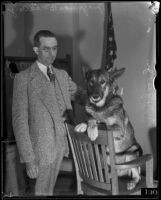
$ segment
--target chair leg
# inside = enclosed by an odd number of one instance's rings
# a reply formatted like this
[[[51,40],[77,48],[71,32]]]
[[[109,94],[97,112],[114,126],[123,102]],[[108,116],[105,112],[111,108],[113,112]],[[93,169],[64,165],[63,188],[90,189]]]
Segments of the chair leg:
[[[112,195],[118,195],[119,194],[118,185],[118,179],[116,176],[114,179],[113,177],[112,184]]]
[[[83,194],[82,185],[81,186],[82,178],[80,176],[79,171],[78,164],[74,155],[75,170],[76,172],[77,186],[77,194],[79,195]]]
[[[75,154],[73,145],[72,140],[69,133],[68,126],[66,123],[65,125],[67,132],[68,137],[70,146],[71,146],[72,153],[74,161],[75,169],[76,173],[77,185],[77,194],[80,195],[78,194],[83,194],[82,185],[81,184],[82,180],[79,174],[79,170],[78,165],[76,158],[76,155]]]
[[[154,180],[153,184],[154,188],[157,188],[158,186],[158,181],[156,180]]]
[[[81,178],[77,176],[77,194],[79,195],[83,194],[82,186],[81,185],[82,179]]]
[[[146,162],[146,182],[147,188],[153,188],[154,187],[153,180],[153,158],[151,159],[150,160]]]

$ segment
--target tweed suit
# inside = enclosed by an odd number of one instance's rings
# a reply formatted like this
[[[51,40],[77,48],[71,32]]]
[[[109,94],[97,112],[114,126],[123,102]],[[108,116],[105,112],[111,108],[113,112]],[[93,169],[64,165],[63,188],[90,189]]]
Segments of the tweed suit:
[[[36,61],[31,67],[17,74],[14,80],[13,99],[12,110],[13,128],[17,145],[19,150],[20,160],[23,163],[34,161],[38,164],[39,168],[39,174],[37,179],[35,188],[36,188],[35,194],[42,195],[52,195],[53,186],[54,186],[62,159],[64,155],[67,156],[68,154],[68,149],[66,133],[64,125],[64,120],[62,116],[63,111],[62,109],[60,113],[60,106],[56,97],[57,94],[52,83],[48,80],[38,67]],[[64,70],[60,70],[53,68],[57,81],[62,92],[64,103],[63,108],[72,109],[71,103],[71,99],[77,91],[77,86],[75,84]],[[54,180],[48,180],[52,178]]]

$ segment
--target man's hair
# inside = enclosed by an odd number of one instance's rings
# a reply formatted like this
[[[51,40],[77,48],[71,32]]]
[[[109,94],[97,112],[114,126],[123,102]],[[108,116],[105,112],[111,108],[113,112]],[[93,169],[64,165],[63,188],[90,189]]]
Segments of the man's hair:
[[[41,30],[37,32],[34,37],[34,46],[37,47],[40,45],[40,37],[52,37],[56,38],[56,37],[55,33],[52,32],[48,30]]]

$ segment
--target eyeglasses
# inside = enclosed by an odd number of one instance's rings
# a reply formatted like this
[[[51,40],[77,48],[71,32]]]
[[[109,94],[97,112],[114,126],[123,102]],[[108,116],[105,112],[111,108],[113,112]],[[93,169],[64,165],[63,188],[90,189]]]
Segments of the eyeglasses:
[[[56,46],[52,47],[44,47],[40,48],[42,47],[38,48],[43,51],[48,53],[52,50],[53,51],[57,51],[58,47],[59,46]]]

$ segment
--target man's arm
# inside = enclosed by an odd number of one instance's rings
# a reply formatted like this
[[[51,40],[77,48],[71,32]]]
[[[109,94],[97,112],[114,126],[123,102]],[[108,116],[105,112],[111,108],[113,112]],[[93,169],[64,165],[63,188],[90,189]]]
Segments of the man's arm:
[[[34,162],[35,158],[31,142],[29,133],[28,118],[28,104],[27,85],[27,77],[22,75],[23,74],[19,74],[15,76],[14,82],[13,93],[12,112],[12,120],[14,133],[20,157],[20,161],[24,163],[25,161],[28,175],[31,174],[31,178],[34,177],[35,173],[38,169],[34,170],[35,166]]]
[[[75,85],[77,84],[73,82],[70,76],[68,77],[69,91],[71,95],[71,100],[78,104],[82,105],[84,106],[86,102],[87,98],[87,91],[82,87]]]

